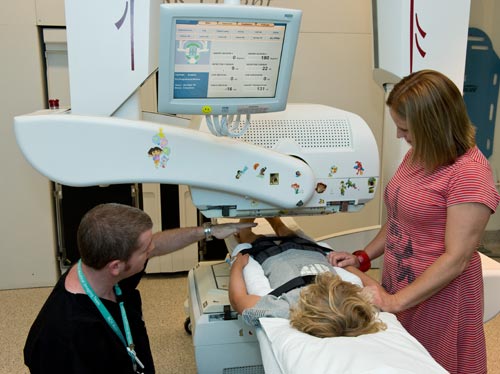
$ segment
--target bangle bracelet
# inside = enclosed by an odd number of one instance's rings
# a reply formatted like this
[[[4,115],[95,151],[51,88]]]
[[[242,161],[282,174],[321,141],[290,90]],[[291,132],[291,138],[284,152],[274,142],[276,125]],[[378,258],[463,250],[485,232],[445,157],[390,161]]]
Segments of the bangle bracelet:
[[[210,241],[213,239],[212,230],[212,224],[209,222],[204,222],[202,226],[204,230],[205,238],[206,241]]]
[[[360,264],[359,269],[363,272],[365,272],[371,268],[371,262],[369,257],[365,251],[363,250],[358,250],[354,252],[353,253],[357,258]]]

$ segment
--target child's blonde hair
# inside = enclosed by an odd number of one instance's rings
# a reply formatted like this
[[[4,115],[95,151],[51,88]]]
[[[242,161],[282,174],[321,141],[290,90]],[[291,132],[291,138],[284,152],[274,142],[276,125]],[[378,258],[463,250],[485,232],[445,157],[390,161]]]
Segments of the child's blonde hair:
[[[352,337],[364,334],[374,333],[386,329],[386,325],[377,318],[377,310],[370,301],[370,297],[357,285],[344,281],[339,276],[328,272],[317,275],[315,282],[301,290],[299,301],[295,307],[291,309],[290,320],[291,325],[298,330],[320,338],[342,336]]]

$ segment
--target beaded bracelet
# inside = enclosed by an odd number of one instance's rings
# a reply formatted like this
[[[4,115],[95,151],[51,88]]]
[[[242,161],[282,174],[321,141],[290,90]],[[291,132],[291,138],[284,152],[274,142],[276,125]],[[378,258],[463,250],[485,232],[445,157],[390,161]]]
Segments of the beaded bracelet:
[[[365,272],[371,268],[371,262],[369,257],[365,251],[363,250],[358,250],[352,253],[357,257],[357,258],[360,264],[359,269],[363,272]]]

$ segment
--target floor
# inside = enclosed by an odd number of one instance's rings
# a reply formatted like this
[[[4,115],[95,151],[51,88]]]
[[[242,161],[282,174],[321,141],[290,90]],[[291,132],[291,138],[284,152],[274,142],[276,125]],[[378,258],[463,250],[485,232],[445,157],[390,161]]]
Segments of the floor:
[[[191,337],[184,331],[184,323],[186,316],[183,306],[187,296],[187,278],[185,273],[170,275],[147,276],[140,285],[143,300],[144,316],[147,325],[156,366],[158,374],[196,374],[196,369],[193,347]],[[3,318],[0,321],[0,373],[17,374],[29,373],[23,363],[22,351],[27,333],[34,318],[50,292],[51,288],[36,288],[34,289],[8,290],[0,291],[0,314]],[[487,342],[489,374],[500,374],[500,314],[485,324]]]

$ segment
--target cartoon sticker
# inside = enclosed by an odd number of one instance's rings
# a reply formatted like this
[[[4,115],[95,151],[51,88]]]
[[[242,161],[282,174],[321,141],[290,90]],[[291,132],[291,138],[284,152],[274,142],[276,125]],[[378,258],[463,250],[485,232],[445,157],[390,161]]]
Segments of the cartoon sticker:
[[[368,191],[369,193],[373,193],[375,192],[376,182],[376,178],[374,177],[370,177],[368,180]]]
[[[270,185],[279,185],[279,173],[270,173]]]
[[[238,170],[235,177],[236,179],[240,179],[240,178],[248,169],[248,168],[246,165],[242,170]]]
[[[299,194],[301,192],[300,188],[300,184],[296,183],[293,183],[291,186],[292,189],[294,190],[295,194]]]
[[[364,169],[362,163],[359,161],[355,161],[355,164],[353,168],[356,169],[356,175],[363,175]]]
[[[340,192],[342,196],[344,195],[346,190],[349,189],[358,189],[355,183],[349,179],[346,181],[341,181],[340,184]]]
[[[263,178],[265,175],[265,173],[267,169],[267,167],[262,167],[261,169],[260,167],[259,174],[258,172],[257,177]]]
[[[335,174],[336,174],[338,170],[338,166],[334,165],[333,164],[330,168],[329,177],[331,177]]]
[[[315,190],[318,193],[322,193],[326,191],[327,187],[328,186],[324,183],[320,182],[318,183],[317,184]]]
[[[148,156],[152,158],[154,162],[155,168],[165,168],[168,160],[169,160],[170,148],[166,145],[168,145],[168,141],[163,132],[163,128],[160,128],[158,133],[152,137],[152,141],[154,146],[148,150]]]

